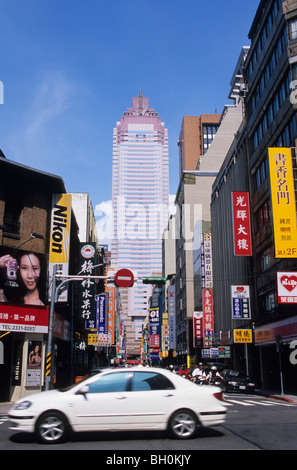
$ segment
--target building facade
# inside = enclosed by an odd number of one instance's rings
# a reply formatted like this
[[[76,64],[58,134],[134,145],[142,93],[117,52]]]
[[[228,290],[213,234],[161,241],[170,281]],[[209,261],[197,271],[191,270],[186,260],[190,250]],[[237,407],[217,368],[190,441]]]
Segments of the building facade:
[[[168,133],[163,123],[155,110],[149,107],[149,98],[143,97],[141,93],[132,99],[132,107],[127,109],[114,130],[113,139],[112,201],[113,215],[112,266],[116,269],[127,268],[134,272],[135,280],[134,287],[122,291],[122,303],[125,317],[126,339],[126,351],[128,355],[140,355],[142,323],[147,314],[148,306],[148,300],[151,294],[151,286],[142,284],[142,278],[153,275],[162,275],[162,234],[168,219],[169,178],[168,153]]]
[[[179,149],[179,164],[180,178],[183,171],[190,171],[196,169],[199,162],[200,157],[205,154],[211,143],[219,127],[219,123],[221,118],[220,114],[203,114],[200,116],[184,116],[182,122],[178,143]]]
[[[271,173],[269,169],[269,148],[290,149],[294,175],[295,193],[294,199],[296,205],[296,101],[294,97],[294,81],[296,77],[297,49],[296,35],[297,15],[297,1],[261,0],[249,33],[251,45],[242,67],[241,95],[244,100],[243,124],[232,144],[213,187],[212,200],[212,218],[214,277],[214,295],[216,326],[221,335],[222,344],[231,346],[233,366],[247,369],[255,378],[258,386],[269,389],[281,389],[282,382],[287,392],[296,389],[295,370],[290,361],[290,343],[297,338],[296,304],[282,304],[278,302],[277,272],[296,272],[296,257],[278,256],[275,245],[276,234],[273,224],[275,214],[272,205]],[[248,257],[235,255],[235,233],[232,215],[231,192],[244,192],[249,195],[252,250]],[[250,293],[250,318],[233,319],[231,285],[248,286]],[[253,341],[245,346],[235,343],[234,329],[251,329]],[[279,363],[282,365],[283,380],[281,380]]]
[[[45,380],[45,361],[48,343],[49,311],[51,300],[49,285],[49,250],[51,235],[52,196],[57,194],[62,195],[66,193],[63,180],[59,177],[17,163],[0,156],[0,172],[3,179],[0,190],[0,340],[4,355],[1,359],[0,368],[0,401],[13,401],[43,388]],[[52,331],[52,357],[50,371],[52,380],[51,385],[63,386],[71,384],[74,362],[71,333],[75,331],[77,326],[74,320],[76,312],[67,300],[55,305],[53,314]],[[69,273],[77,273],[77,259],[79,251],[79,241],[77,237],[78,227],[70,205],[67,206],[67,218],[71,218],[69,236],[69,258],[68,267]],[[61,231],[59,228],[55,236],[57,243],[61,238]],[[58,226],[65,225],[66,216],[64,211],[63,223],[59,218]],[[69,286],[68,298],[70,300],[73,286]]]

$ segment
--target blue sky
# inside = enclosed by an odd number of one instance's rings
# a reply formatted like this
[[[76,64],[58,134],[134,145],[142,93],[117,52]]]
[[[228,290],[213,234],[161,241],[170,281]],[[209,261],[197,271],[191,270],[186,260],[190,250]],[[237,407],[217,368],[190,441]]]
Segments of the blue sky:
[[[230,80],[242,47],[250,44],[248,34],[260,0],[214,0],[210,2],[197,0],[0,0],[0,79],[4,87],[4,103],[0,105],[0,147],[8,159],[63,177],[67,192],[89,192],[96,214],[100,214],[100,202],[111,200],[112,133],[116,123],[141,89],[143,95],[150,98],[150,106],[155,108],[168,130],[170,166],[170,193],[175,194],[178,184],[178,151],[177,144],[183,115],[197,115],[216,112],[221,113],[225,104],[229,103]]]

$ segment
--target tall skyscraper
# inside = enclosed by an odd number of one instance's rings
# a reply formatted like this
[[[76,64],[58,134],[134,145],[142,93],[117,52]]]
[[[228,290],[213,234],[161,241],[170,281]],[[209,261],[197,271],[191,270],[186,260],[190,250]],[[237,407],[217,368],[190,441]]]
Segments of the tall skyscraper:
[[[143,97],[140,91],[139,96],[132,98],[132,107],[127,109],[114,129],[113,136],[113,161],[112,194],[113,217],[112,264],[115,269],[126,268],[133,270],[136,280],[133,287],[126,289],[122,292],[122,303],[124,314],[126,333],[126,351],[128,355],[139,355],[142,323],[148,312],[148,300],[151,294],[151,286],[142,284],[142,278],[162,273],[162,234],[168,219],[169,177],[168,132],[155,110],[149,107],[149,98]]]

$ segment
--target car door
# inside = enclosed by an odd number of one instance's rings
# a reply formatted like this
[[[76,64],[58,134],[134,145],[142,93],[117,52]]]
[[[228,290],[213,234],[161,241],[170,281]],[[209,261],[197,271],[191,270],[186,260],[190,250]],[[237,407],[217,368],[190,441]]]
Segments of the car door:
[[[87,384],[88,389],[87,393],[82,394],[78,392],[75,396],[72,406],[74,407],[74,426],[77,431],[82,430],[123,429],[127,421],[127,413],[126,404],[129,393],[127,390],[128,386],[128,380],[131,374],[128,372],[119,371],[106,374],[102,374],[98,379]]]
[[[178,392],[171,381],[161,373],[152,372],[143,370],[133,372],[130,384],[130,401],[132,408],[130,406],[130,423],[133,423],[134,429],[145,429],[156,428],[160,429],[165,427],[167,423],[167,417],[175,407]]]

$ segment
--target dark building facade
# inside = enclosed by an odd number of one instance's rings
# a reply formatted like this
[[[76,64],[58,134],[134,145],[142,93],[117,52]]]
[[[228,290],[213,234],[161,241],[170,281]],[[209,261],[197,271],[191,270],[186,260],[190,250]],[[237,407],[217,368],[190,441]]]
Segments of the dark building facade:
[[[296,199],[296,160],[295,153],[297,133],[296,106],[292,92],[296,78],[297,56],[297,2],[290,0],[261,0],[249,33],[251,46],[243,65],[241,94],[244,100],[244,112],[241,132],[237,135],[213,187],[212,200],[212,228],[214,252],[214,286],[216,321],[216,327],[221,333],[223,341],[234,349],[232,357],[236,367],[248,362],[249,371],[255,376],[259,385],[263,387],[277,389],[283,386],[287,392],[296,389],[296,372],[290,360],[290,344],[297,336],[297,327],[296,304],[278,305],[276,273],[297,271],[297,258],[278,258],[275,252],[268,154],[268,148],[286,147],[292,149],[292,160],[295,170],[295,201]],[[234,257],[233,230],[231,207],[231,191],[245,191],[249,192],[252,239],[252,256]],[[230,313],[231,305],[231,295],[230,286],[234,283],[249,285],[251,300],[251,319],[246,321],[232,322]],[[253,343],[244,348],[234,344],[232,331],[239,327],[253,329]]]
[[[13,401],[43,388],[45,373],[45,358],[47,349],[50,299],[48,280],[49,253],[52,201],[52,195],[66,193],[63,181],[60,177],[25,166],[5,158],[3,154],[0,158],[0,171],[1,177],[0,196],[0,340],[2,355],[0,362],[0,401]],[[70,302],[56,305],[54,310],[53,325],[52,382],[61,386],[71,383],[70,375],[73,363],[71,331],[75,334],[76,325],[71,321],[76,317]],[[77,263],[79,252],[78,226],[72,213],[70,234],[69,273],[77,273]],[[75,295],[74,286],[69,287],[69,300]],[[13,259],[17,260],[18,265],[11,264]]]

